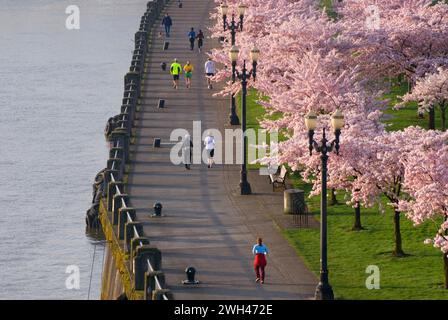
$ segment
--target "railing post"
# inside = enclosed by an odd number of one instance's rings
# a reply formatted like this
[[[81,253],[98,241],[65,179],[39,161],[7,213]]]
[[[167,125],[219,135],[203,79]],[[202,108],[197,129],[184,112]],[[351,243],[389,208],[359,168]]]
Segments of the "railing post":
[[[162,258],[160,250],[156,248],[146,245],[142,245],[144,246],[137,247],[135,256],[133,261],[134,279],[134,290],[144,290],[145,284],[145,272],[148,271],[148,267],[147,260],[149,260],[155,272],[161,269]]]
[[[132,83],[131,82],[136,86],[137,94],[137,98],[139,98],[140,93],[140,89],[141,81],[140,74],[136,72],[129,71],[125,76],[124,79],[124,86],[126,91],[127,87],[128,86]]]
[[[112,182],[111,176],[114,175],[114,177],[117,177],[118,175],[118,170],[115,170],[105,169],[104,173],[103,190],[103,195],[106,199],[107,197],[108,187],[110,182]]]
[[[112,147],[109,152],[109,158],[112,159],[117,158],[119,159],[123,159],[123,148],[121,147]]]
[[[138,97],[137,94],[138,93],[135,87],[134,89],[132,85],[132,88],[125,90],[124,89],[123,99],[133,99],[131,100],[136,101]],[[133,60],[136,61],[137,63],[137,60]]]
[[[125,163],[129,163],[129,140],[130,138],[125,128],[116,128],[111,134],[112,139],[120,142],[120,146],[122,146],[123,150],[123,158]]]
[[[144,245],[150,245],[150,241],[148,238],[144,237],[134,237],[131,241],[130,256],[132,260],[136,255],[136,250],[139,246]]]
[[[114,182],[109,182],[107,189],[107,211],[110,212],[113,210],[113,197],[115,196],[116,192],[116,187],[120,188],[121,192],[123,189],[124,185],[122,181],[116,181]]]
[[[127,114],[122,114],[120,115],[121,119],[116,123],[118,124],[120,128],[122,128],[126,129],[126,134],[127,132],[128,136],[131,136],[131,124],[128,118],[129,118],[129,115]]]
[[[144,292],[144,299],[147,300],[152,300],[153,296],[153,291],[158,290],[156,286],[155,278],[156,276],[162,288],[165,287],[166,282],[165,281],[165,274],[161,271],[148,271],[145,273]]]
[[[142,41],[143,43],[144,51],[146,54],[148,47],[147,49],[148,36],[148,32],[145,30],[140,30],[135,33],[135,42],[136,44],[140,42],[138,41]]]
[[[134,97],[123,97],[122,102],[123,105],[128,104],[136,105],[137,103],[137,99]],[[135,70],[135,72],[139,72],[140,68],[139,66],[134,64],[130,69]]]
[[[122,164],[122,158],[118,158],[112,157],[107,160],[107,168],[108,170],[112,170],[112,166],[114,166],[113,170],[119,170]],[[115,166],[114,164],[115,162]]]
[[[140,76],[139,74],[135,72],[130,71],[126,73],[124,77],[124,83],[125,87],[131,84],[132,80],[134,84],[139,84],[140,80]]]
[[[167,289],[161,289],[157,290],[154,290],[152,294],[152,300],[163,300],[163,296],[166,296],[169,300],[173,300],[173,296],[171,291]]]
[[[112,224],[114,225],[118,225],[118,223],[119,209],[123,207],[122,199],[123,200],[125,201],[128,206],[129,202],[129,196],[126,194],[116,194],[113,196],[112,213],[113,211],[112,218]]]
[[[143,232],[143,226],[140,222],[136,222],[134,221],[132,222],[128,222],[125,224],[125,228],[124,249],[127,254],[128,253],[130,252],[130,247],[132,239],[137,236],[134,231],[134,226],[138,233],[138,236],[142,236]]]
[[[150,7],[152,8],[148,8],[146,13],[149,18],[153,21],[156,21],[157,17],[157,13],[155,9],[156,8]]]
[[[147,3],[147,12],[151,11],[149,10],[157,11],[156,6],[157,8],[157,3],[153,0],[149,0]]]
[[[135,125],[134,124],[135,118],[136,104],[123,104],[121,107],[121,114],[127,114],[127,120],[129,121],[131,128]]]
[[[126,224],[128,221],[128,214],[131,219],[133,222],[136,218],[136,213],[134,208],[128,207],[122,207],[118,209],[119,222],[118,220],[118,239],[120,240],[124,240],[125,236],[125,228]]]

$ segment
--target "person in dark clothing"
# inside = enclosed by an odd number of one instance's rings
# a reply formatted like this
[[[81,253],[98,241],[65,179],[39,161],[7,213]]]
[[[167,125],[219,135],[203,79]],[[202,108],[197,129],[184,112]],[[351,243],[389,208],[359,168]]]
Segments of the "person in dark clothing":
[[[166,13],[162,21],[162,24],[165,28],[166,37],[170,38],[170,30],[173,23],[171,17]]]
[[[190,43],[190,49],[193,50],[194,50],[194,45],[196,37],[196,31],[195,33],[194,28],[191,28],[190,33],[189,31],[188,36]]]
[[[202,31],[203,30],[199,30],[199,31],[196,37],[198,42],[198,49],[200,53],[203,45],[203,43],[204,35]]]
[[[193,144],[191,140],[191,138],[189,134],[186,134],[184,138],[183,145],[182,144],[183,161],[187,170],[188,170],[192,169],[190,168],[192,161],[192,154]]]

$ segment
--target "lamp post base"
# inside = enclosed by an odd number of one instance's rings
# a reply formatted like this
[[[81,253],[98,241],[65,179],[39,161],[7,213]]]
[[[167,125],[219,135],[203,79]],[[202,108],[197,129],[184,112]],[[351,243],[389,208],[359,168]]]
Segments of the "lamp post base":
[[[235,114],[230,113],[229,117],[229,121],[230,125],[240,125],[239,119],[237,115]]]
[[[315,296],[315,300],[334,300],[334,296],[332,288],[328,283],[326,284],[324,284],[321,282],[320,281],[316,288]]]
[[[249,195],[253,192],[251,192],[251,187],[249,183],[250,182],[245,181],[241,181],[239,185],[240,186],[241,194],[242,195]]]

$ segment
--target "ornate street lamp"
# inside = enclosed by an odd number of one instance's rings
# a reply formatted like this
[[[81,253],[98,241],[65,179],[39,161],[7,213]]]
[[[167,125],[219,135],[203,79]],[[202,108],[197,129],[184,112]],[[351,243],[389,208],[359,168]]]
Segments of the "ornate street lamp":
[[[247,6],[241,3],[238,7],[239,20],[237,23],[235,20],[235,14],[232,14],[232,19],[230,23],[228,22],[227,18],[229,7],[225,4],[221,4],[220,8],[223,20],[223,27],[224,31],[230,30],[231,36],[231,45],[235,47],[236,38],[235,40],[237,30],[242,31],[243,27],[244,16]],[[235,97],[232,93],[231,98],[231,106],[230,110],[229,119],[230,125],[239,125],[239,119],[236,113],[236,102]],[[236,74],[235,73],[234,67],[232,65],[232,75]],[[235,83],[236,80],[234,76],[232,76],[232,83]]]
[[[246,111],[247,89],[247,85],[248,81],[252,76],[255,82],[256,76],[256,69],[260,52],[255,46],[252,50],[250,54],[252,62],[252,70],[247,70],[246,65],[246,60],[244,60],[242,72],[241,73],[236,70],[236,64],[238,59],[239,53],[239,49],[233,45],[229,52],[229,56],[232,63],[233,77],[241,80],[242,88],[242,124],[241,124],[243,135],[242,151],[243,157],[243,162],[242,166],[241,171],[240,187],[241,195],[247,195],[251,194],[251,187],[248,181],[247,176],[247,163],[246,148],[247,144],[246,129]]]
[[[339,141],[342,127],[344,126],[344,116],[340,111],[336,110],[331,117],[331,124],[336,138],[331,142],[327,140],[325,128],[323,128],[323,135],[320,144],[314,140],[314,131],[317,125],[317,115],[311,110],[305,117],[305,124],[308,130],[309,144],[309,149],[310,155],[312,155],[313,149],[321,154],[322,165],[321,176],[321,180],[322,184],[321,189],[321,235],[320,244],[321,248],[320,269],[320,281],[316,288],[315,297],[316,300],[333,300],[334,296],[332,288],[329,283],[328,277],[327,256],[327,169],[328,153],[333,151],[334,148],[338,156],[339,152]]]

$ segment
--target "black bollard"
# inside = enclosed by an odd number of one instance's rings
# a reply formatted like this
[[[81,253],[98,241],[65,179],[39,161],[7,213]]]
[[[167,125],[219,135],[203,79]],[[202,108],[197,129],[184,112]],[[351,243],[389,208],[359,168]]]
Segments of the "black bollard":
[[[187,278],[187,279],[182,281],[182,283],[186,285],[199,284],[199,281],[197,280],[195,280],[196,269],[193,267],[187,267],[185,271]]]
[[[161,203],[160,202],[156,202],[153,206],[154,212],[153,216],[155,216],[160,217],[162,214],[162,209],[163,207]]]

